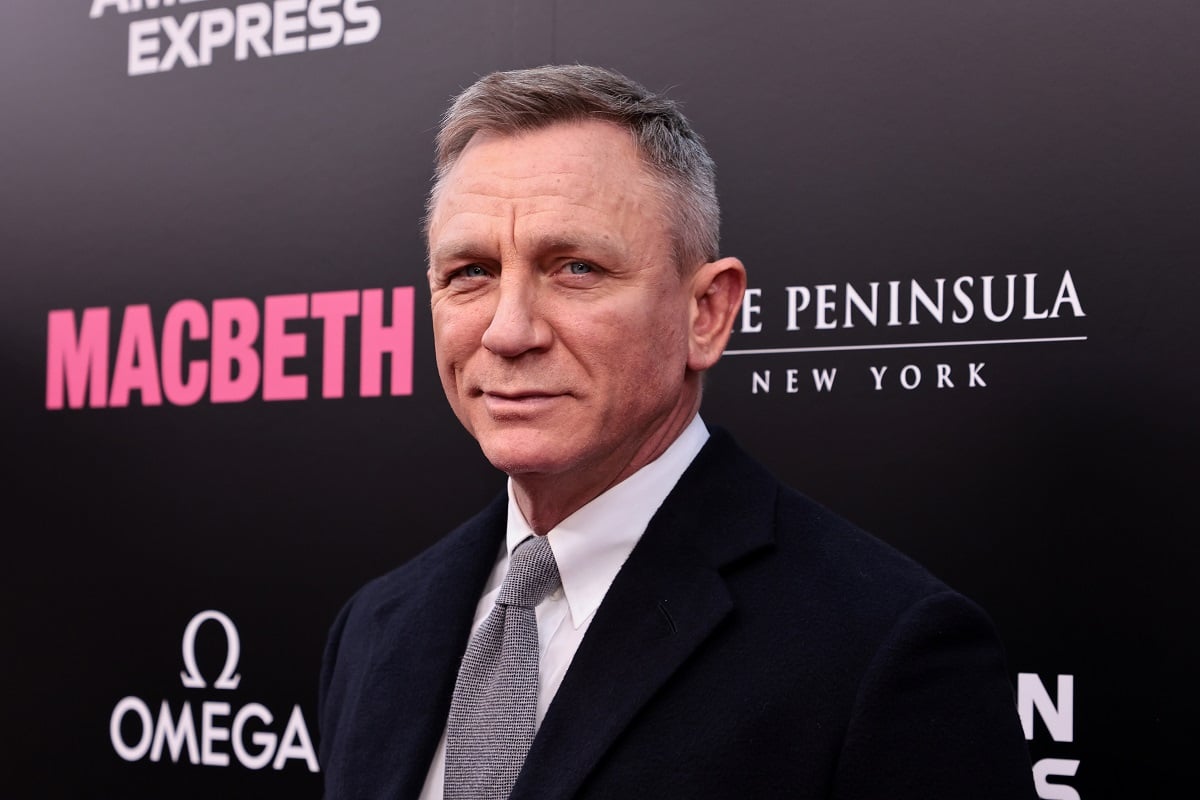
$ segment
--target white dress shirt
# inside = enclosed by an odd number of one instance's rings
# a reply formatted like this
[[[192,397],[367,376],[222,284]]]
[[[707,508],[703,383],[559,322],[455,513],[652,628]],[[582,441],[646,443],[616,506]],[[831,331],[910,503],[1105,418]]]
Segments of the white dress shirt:
[[[569,516],[547,534],[563,584],[545,598],[536,609],[540,648],[539,685],[536,724],[541,722],[601,601],[653,516],[706,441],[710,433],[698,415],[662,455]],[[506,539],[476,608],[472,635],[490,613],[508,568],[511,551],[533,532],[515,501],[510,478]],[[444,729],[419,799],[442,800],[446,745]]]

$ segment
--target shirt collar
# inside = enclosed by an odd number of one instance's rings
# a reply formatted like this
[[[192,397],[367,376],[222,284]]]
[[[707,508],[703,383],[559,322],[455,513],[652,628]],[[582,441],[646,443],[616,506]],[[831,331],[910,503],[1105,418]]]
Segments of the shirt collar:
[[[579,509],[547,533],[559,570],[573,625],[578,628],[594,613],[621,567],[646,529],[650,520],[709,437],[709,431],[697,414],[677,439],[656,459]],[[507,554],[533,532],[516,503],[511,478],[508,484]]]

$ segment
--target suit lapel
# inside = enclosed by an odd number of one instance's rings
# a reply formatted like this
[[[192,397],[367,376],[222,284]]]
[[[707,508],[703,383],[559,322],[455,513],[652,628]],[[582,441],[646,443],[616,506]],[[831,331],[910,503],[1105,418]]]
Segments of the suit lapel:
[[[373,719],[358,729],[372,732],[375,740],[355,743],[369,759],[383,767],[378,774],[389,775],[389,790],[381,797],[416,798],[423,784],[446,719],[461,657],[465,649],[479,597],[504,536],[507,497],[503,494],[478,515],[457,529],[412,563],[397,594],[380,602],[373,618],[371,672],[362,685],[375,694],[363,696],[358,712]],[[387,694],[378,693],[385,686]]]
[[[511,799],[524,800],[572,797],[606,751],[644,705],[697,650],[735,606],[720,571],[740,557],[770,544],[777,483],[763,468],[742,453],[727,435],[717,429],[655,516],[608,591],[576,653],[535,740]]]

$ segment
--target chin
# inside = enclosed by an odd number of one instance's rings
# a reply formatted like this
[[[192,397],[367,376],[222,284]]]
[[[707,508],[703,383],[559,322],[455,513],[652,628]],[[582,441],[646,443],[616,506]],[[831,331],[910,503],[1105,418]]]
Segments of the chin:
[[[509,430],[501,432],[489,432],[476,437],[485,456],[493,466],[511,476],[526,474],[550,474],[564,470],[577,459],[570,459],[562,449],[563,437],[535,430]]]

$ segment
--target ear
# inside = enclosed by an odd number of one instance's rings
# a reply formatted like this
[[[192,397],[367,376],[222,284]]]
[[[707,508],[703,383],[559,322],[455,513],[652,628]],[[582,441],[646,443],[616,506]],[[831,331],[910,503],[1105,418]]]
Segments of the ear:
[[[743,263],[736,258],[728,257],[701,265],[692,276],[688,369],[697,372],[706,370],[717,362],[725,347],[740,309],[746,285],[746,273]]]

